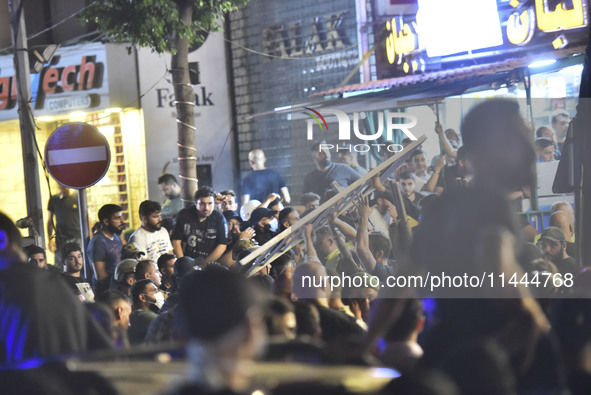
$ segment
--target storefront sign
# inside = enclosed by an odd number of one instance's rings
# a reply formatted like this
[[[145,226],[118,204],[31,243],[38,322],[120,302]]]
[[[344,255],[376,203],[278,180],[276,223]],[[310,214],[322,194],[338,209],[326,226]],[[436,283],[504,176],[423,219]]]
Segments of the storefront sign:
[[[46,64],[39,73],[31,74],[31,87],[35,116],[47,115],[79,109],[101,109],[109,107],[114,98],[110,96],[109,82],[107,74],[107,61],[109,50],[113,55],[120,54],[122,48],[111,44],[88,44],[76,46],[60,48],[54,56],[50,64]],[[0,60],[0,120],[17,118],[17,89],[12,56],[2,56]],[[121,81],[113,82],[117,86],[118,94],[132,90],[137,96],[137,86],[127,78],[131,83],[121,85]],[[113,76],[117,79],[123,79],[129,73],[125,71],[119,76]],[[119,56],[113,56],[113,62],[126,61]],[[126,96],[125,101],[129,101]]]
[[[340,12],[316,17],[312,20],[307,20],[284,23],[277,24],[263,29],[262,33],[264,53],[271,56],[266,58],[267,62],[277,58],[289,58],[300,57],[307,54],[319,54],[344,48],[350,46],[351,42],[345,33],[344,24],[347,19],[347,12]]]
[[[93,101],[91,95],[80,95],[82,96],[67,97],[51,99],[46,100],[46,108],[52,111],[56,111],[57,112],[61,111],[68,110],[84,109],[92,107]],[[96,100],[100,100],[100,98],[95,97]]]
[[[201,47],[189,53],[189,63],[198,64],[200,82],[193,81],[192,86],[194,93],[196,138],[195,145],[198,170],[199,186],[208,184],[203,174],[209,175],[215,189],[219,191],[235,188],[234,183],[232,149],[232,138],[230,134],[230,113],[227,78],[225,71],[225,58],[223,33],[211,33]],[[142,99],[145,129],[145,144],[147,163],[148,191],[150,200],[162,201],[162,197],[157,180],[164,170],[178,178],[179,170],[177,136],[177,115],[174,88],[169,77],[170,54],[157,54],[148,49],[140,49],[138,52],[140,92],[146,92]]]
[[[418,12],[413,15],[391,16],[381,20],[380,26],[376,31],[385,31],[385,37],[376,55],[378,74],[380,78],[400,76],[411,73],[418,73],[432,69],[452,68],[468,60],[482,63],[504,55],[548,51],[586,42],[588,20],[587,16],[588,0],[553,1],[549,0],[513,0],[509,2],[500,0],[454,0],[453,3],[434,0],[417,0]]]

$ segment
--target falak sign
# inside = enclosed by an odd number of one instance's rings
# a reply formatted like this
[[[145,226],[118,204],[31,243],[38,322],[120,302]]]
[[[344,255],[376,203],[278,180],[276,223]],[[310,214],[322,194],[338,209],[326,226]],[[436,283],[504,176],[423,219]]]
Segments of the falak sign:
[[[55,114],[77,110],[100,109],[107,108],[112,105],[112,100],[123,101],[128,101],[129,92],[135,91],[137,97],[137,85],[130,86],[134,80],[129,78],[128,68],[132,68],[130,64],[133,58],[126,55],[122,46],[109,44],[95,44],[61,47],[56,53],[49,64],[45,65],[39,73],[31,74],[31,87],[35,116]],[[12,56],[0,56],[0,120],[13,119],[17,118],[17,89]],[[115,81],[109,82],[107,69],[110,67],[121,72],[114,74]],[[110,87],[115,89],[110,92]]]
[[[381,40],[381,48],[376,53],[379,78],[392,77],[444,68],[458,67],[469,61],[479,63],[490,62],[505,58],[540,52],[549,52],[586,43],[589,0],[446,0],[416,0],[416,13],[412,14],[376,17],[380,28],[375,31],[386,31]]]

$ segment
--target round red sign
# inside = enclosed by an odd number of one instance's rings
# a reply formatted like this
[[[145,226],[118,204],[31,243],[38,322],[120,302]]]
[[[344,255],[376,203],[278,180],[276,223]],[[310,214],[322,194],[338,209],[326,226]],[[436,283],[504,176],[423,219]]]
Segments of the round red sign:
[[[45,161],[48,171],[56,181],[65,186],[76,189],[81,189],[89,187],[100,181],[108,170],[110,162],[110,147],[104,135],[99,132],[97,128],[86,123],[67,123],[56,129],[50,136],[45,147]]]

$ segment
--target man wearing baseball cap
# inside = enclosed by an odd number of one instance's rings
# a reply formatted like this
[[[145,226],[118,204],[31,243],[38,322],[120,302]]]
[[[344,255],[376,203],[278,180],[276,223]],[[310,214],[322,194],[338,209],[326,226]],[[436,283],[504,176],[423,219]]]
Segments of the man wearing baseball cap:
[[[576,273],[578,268],[573,257],[568,256],[566,249],[566,242],[564,233],[559,227],[551,226],[545,229],[544,229],[537,243],[542,252],[544,258],[555,264],[561,274]]]
[[[257,207],[252,213],[249,222],[252,227],[256,233],[254,237],[258,244],[262,245],[273,238],[276,234],[272,229],[271,225],[273,221],[277,221],[278,211],[262,207]]]
[[[134,259],[125,259],[118,263],[116,267],[112,284],[110,288],[119,291],[123,293],[129,297],[131,296],[131,287],[136,281],[134,276],[136,267],[138,263],[138,261]]]

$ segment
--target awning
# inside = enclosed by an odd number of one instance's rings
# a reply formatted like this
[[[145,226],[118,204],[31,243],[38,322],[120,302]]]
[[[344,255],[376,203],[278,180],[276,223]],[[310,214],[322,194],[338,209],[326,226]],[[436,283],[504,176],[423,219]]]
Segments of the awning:
[[[558,70],[571,65],[582,63],[585,50],[585,45],[550,52],[517,58],[513,58],[486,64],[481,64],[465,67],[381,80],[349,85],[315,93],[310,96],[316,99],[321,98],[331,99],[358,94],[367,97],[390,97],[388,98],[426,96],[448,96],[453,93],[458,94],[472,88],[492,83],[497,80],[506,80],[515,70],[525,68],[534,61],[547,58],[557,59],[557,62],[549,66],[539,68],[531,73],[537,73]]]

